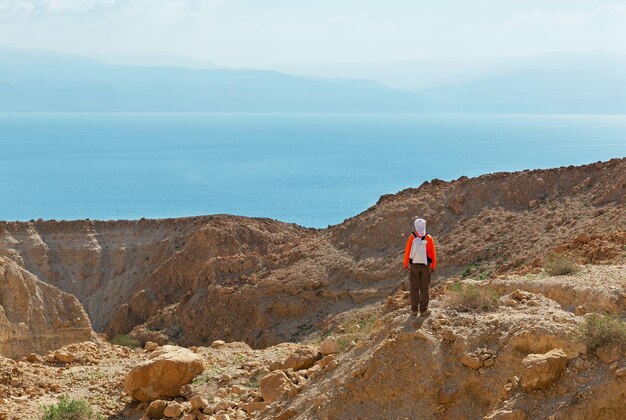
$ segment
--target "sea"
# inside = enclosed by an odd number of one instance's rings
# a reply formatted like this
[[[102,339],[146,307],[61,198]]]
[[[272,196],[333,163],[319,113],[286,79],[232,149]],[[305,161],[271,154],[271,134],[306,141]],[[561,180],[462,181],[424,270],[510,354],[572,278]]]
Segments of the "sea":
[[[127,219],[176,217],[216,214],[231,214],[272,218],[318,228],[339,223],[374,205],[381,195],[396,192],[436,178],[446,180],[495,172],[577,165],[626,156],[626,115],[436,115],[414,114],[344,114],[138,113],[52,114],[0,114],[0,220],[58,219]]]

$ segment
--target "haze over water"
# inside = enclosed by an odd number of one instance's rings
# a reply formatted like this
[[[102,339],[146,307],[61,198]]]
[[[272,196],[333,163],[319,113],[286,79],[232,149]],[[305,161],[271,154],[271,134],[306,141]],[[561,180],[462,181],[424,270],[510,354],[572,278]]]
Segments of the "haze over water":
[[[272,218],[314,227],[338,223],[372,206],[382,194],[393,193],[435,178],[447,180],[493,172],[575,165],[626,156],[626,116],[579,116],[362,114],[0,114],[0,220],[59,219],[122,219],[175,217],[223,213]]]

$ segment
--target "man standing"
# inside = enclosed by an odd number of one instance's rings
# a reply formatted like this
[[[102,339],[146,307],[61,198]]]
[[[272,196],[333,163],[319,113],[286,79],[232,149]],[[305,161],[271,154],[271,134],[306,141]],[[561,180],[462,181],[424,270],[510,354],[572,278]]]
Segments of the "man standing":
[[[412,315],[416,316],[419,308],[420,316],[426,316],[430,314],[428,307],[429,301],[429,292],[431,273],[434,273],[436,266],[436,252],[433,238],[426,233],[426,220],[419,218],[414,221],[415,230],[408,239],[406,244],[404,256],[404,267],[409,272],[411,310]]]

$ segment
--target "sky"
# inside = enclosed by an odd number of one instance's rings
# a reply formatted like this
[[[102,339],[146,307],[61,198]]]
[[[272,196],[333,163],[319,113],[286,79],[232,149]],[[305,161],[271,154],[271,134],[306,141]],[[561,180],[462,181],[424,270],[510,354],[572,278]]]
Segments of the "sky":
[[[22,48],[48,49],[83,55],[176,55],[232,67],[270,67],[285,63],[302,64],[365,62],[388,62],[411,59],[433,59],[447,57],[500,57],[523,56],[563,51],[604,51],[626,54],[626,1],[566,0],[475,0],[471,1],[447,0],[432,1],[412,0],[71,0],[0,0],[0,45]]]

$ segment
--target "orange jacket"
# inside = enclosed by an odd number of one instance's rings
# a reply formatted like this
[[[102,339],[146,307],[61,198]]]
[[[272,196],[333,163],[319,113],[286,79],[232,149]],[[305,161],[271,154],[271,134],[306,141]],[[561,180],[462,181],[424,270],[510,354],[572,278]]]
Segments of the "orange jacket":
[[[432,237],[427,234],[426,239],[427,242],[426,247],[427,257],[432,260],[430,265],[432,270],[434,271],[436,267],[436,251],[434,241]],[[408,239],[405,247],[404,260],[404,267],[407,268],[409,264],[409,258],[412,244],[415,237],[412,233]]]

